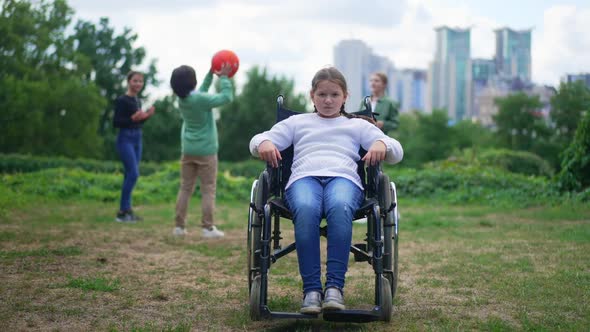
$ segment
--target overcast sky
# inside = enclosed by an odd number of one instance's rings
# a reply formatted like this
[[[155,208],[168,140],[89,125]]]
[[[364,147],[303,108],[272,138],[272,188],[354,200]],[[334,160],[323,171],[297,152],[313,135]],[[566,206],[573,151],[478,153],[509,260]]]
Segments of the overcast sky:
[[[76,17],[97,22],[100,17],[107,16],[120,32],[126,25],[139,35],[137,46],[145,46],[149,58],[156,58],[163,87],[152,92],[156,95],[169,94],[168,79],[173,68],[184,63],[195,67],[199,81],[209,68],[211,55],[221,49],[233,49],[241,59],[240,72],[236,76],[239,85],[244,81],[243,72],[254,65],[266,66],[272,74],[282,74],[294,79],[299,92],[308,91],[312,76],[318,69],[333,62],[333,48],[339,40],[353,38],[364,40],[377,54],[389,57],[398,68],[426,68],[434,55],[434,26],[472,27],[472,56],[491,58],[495,49],[493,29],[506,26],[516,29],[533,28],[532,41],[533,80],[538,83],[557,85],[562,74],[573,72],[590,72],[590,1],[574,0],[509,0],[483,1],[451,0],[281,0],[170,0],[166,1],[146,0],[105,0],[99,1],[69,0],[76,13]]]

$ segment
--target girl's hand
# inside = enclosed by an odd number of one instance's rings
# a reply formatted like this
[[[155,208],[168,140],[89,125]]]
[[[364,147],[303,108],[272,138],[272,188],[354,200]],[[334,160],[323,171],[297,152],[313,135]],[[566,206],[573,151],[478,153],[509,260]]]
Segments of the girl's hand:
[[[142,121],[148,118],[148,115],[141,110],[140,110],[136,112],[131,116],[131,120],[134,122],[137,122]]]
[[[278,168],[279,162],[282,158],[279,151],[273,143],[269,140],[264,140],[258,147],[258,153],[261,159],[265,161],[270,164],[274,168]]]
[[[214,71],[215,74],[219,76],[228,76],[232,69],[231,64],[226,62],[227,63],[223,63],[219,71]]]
[[[362,159],[364,161],[368,163],[372,166],[385,159],[387,150],[387,147],[384,142],[378,140],[374,142],[365,155]]]

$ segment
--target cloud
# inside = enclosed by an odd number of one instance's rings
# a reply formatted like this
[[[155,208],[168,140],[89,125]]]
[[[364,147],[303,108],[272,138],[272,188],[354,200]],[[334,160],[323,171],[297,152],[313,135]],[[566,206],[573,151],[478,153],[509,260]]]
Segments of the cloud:
[[[158,94],[168,93],[167,82],[172,69],[181,64],[193,65],[200,77],[208,70],[211,55],[221,49],[233,49],[241,59],[241,68],[236,77],[238,85],[244,83],[246,70],[255,65],[267,67],[270,73],[284,75],[295,80],[297,91],[304,92],[309,89],[309,82],[317,69],[333,63],[333,48],[340,40],[354,38],[364,40],[377,54],[387,56],[400,68],[412,67],[426,69],[434,55],[435,41],[434,26],[471,27],[472,56],[491,58],[495,50],[494,29],[505,24],[500,17],[492,17],[486,13],[476,13],[474,5],[467,2],[428,0],[378,0],[367,2],[352,0],[335,1],[323,0],[251,0],[246,2],[238,0],[174,0],[165,2],[130,0],[125,2],[110,0],[100,1],[70,0],[79,17],[96,21],[102,16],[107,16],[118,30],[127,25],[140,36],[136,45],[147,47],[148,57],[158,59],[158,70],[164,83]],[[554,6],[545,11],[543,28],[533,32],[533,78],[554,83],[565,71],[579,71],[589,67],[590,42],[587,25],[590,20],[590,10],[572,6]],[[523,26],[531,21],[523,18]]]
[[[560,77],[567,73],[590,72],[590,36],[588,32],[590,28],[590,8],[584,8],[568,5],[552,6],[544,11],[542,34],[538,40],[533,40],[533,79],[546,83],[557,84]]]
[[[157,12],[161,13],[182,11],[183,10],[198,7],[202,8],[213,7],[219,3],[219,1],[209,0],[169,0],[164,2],[159,0],[128,0],[124,1],[116,0],[103,0],[99,1],[77,0],[70,0],[68,2],[71,7],[82,9],[87,12],[116,14],[116,13],[139,12]]]

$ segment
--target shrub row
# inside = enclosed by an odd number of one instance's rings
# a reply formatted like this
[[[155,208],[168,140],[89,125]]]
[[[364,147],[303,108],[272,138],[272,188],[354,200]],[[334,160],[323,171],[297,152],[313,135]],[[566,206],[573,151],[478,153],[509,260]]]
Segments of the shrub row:
[[[450,163],[431,166],[420,170],[386,166],[385,170],[396,183],[399,196],[405,199],[422,199],[455,203],[473,203],[491,205],[507,205],[522,206],[558,202],[571,197],[575,194],[559,194],[552,182],[546,178],[510,173],[500,169],[471,166],[467,167]],[[11,174],[3,174],[0,179],[0,210],[9,208],[18,201],[18,197],[44,198],[66,200],[82,199],[109,202],[116,202],[119,198],[122,179],[121,174],[94,173],[81,169],[53,168],[35,172]],[[179,186],[179,168],[176,162],[162,165],[160,170],[148,176],[141,177],[134,192],[133,199],[136,204],[144,204],[160,202],[174,202]],[[247,206],[253,177],[236,176],[228,170],[221,170],[218,175],[217,199],[221,201],[240,202]],[[590,191],[576,194],[575,199],[590,200]],[[197,189],[194,195],[199,195]]]
[[[0,154],[0,173],[4,174],[37,172],[38,171],[51,168],[78,168],[89,172],[104,173],[111,173],[122,172],[123,168],[121,161],[103,161],[88,159],[71,159],[63,157],[49,157],[14,154]],[[161,168],[160,164],[149,162],[142,162],[140,165],[140,173],[144,175],[152,174]]]

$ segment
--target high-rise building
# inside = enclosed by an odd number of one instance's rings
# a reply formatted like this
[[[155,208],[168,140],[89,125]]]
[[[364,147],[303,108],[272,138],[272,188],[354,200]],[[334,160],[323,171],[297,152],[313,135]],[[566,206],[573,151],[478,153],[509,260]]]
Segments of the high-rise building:
[[[446,26],[435,28],[436,34],[436,48],[435,57],[429,68],[428,77],[428,96],[427,107],[429,110],[436,109],[447,109],[450,120],[457,121],[471,117],[471,87],[472,75],[470,53],[470,29],[450,28]]]
[[[577,74],[566,74],[561,80],[562,82],[567,83],[571,83],[576,81],[580,81],[584,82],[587,87],[590,88],[590,73],[581,73]]]
[[[424,112],[426,108],[427,72],[426,70],[413,69],[404,69],[398,70],[390,77],[389,84],[393,90],[390,94],[391,98],[399,102],[400,106],[400,112],[420,111]]]
[[[474,120],[478,118],[480,113],[480,106],[479,102],[483,100],[478,97],[485,92],[487,93],[487,88],[490,82],[497,74],[495,61],[492,59],[472,59],[472,96],[471,119]]]
[[[358,111],[362,98],[367,95],[371,95],[368,84],[371,73],[378,71],[383,72],[391,78],[395,70],[393,63],[385,57],[379,56],[374,54],[371,48],[366,45],[362,40],[352,40],[344,40],[338,43],[334,48],[334,66],[340,70],[344,75],[347,81],[349,95],[346,104],[346,111],[351,112]],[[389,85],[389,95],[393,91],[393,87]]]
[[[518,77],[523,80],[531,81],[531,70],[532,66],[531,59],[531,29],[521,30],[515,30],[505,27],[494,30],[496,37],[496,49],[495,58],[497,69],[499,74],[506,77]]]

